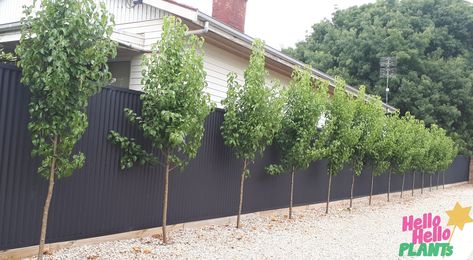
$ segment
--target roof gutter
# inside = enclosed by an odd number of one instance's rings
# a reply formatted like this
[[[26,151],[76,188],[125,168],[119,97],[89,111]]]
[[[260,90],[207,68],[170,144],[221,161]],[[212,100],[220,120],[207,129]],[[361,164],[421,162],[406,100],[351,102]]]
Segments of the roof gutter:
[[[0,24],[0,33],[16,31],[19,31],[21,29],[21,25],[20,22],[11,22],[13,23]]]
[[[193,35],[204,34],[208,32],[209,30],[209,22],[207,21],[204,22],[204,27],[201,29],[194,30],[186,32],[186,35]]]
[[[211,26],[215,28],[223,31],[231,35],[236,38],[241,40],[251,45],[255,39],[233,28],[222,23],[210,16],[197,10],[197,18],[201,21],[210,23]],[[307,65],[265,44],[265,51],[269,54],[273,55],[277,58],[298,66],[303,67]],[[320,71],[312,68],[313,74],[318,78],[328,81],[331,86],[335,86],[336,80],[332,77],[327,74]],[[358,95],[358,89],[349,85],[346,85],[346,90],[353,94]],[[383,103],[383,107],[387,109],[390,113],[395,111],[397,109],[387,104]]]

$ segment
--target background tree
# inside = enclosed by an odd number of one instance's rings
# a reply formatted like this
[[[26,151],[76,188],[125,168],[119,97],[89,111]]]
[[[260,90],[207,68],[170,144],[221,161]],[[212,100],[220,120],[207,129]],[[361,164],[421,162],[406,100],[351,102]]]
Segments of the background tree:
[[[353,149],[353,153],[350,159],[353,167],[353,172],[350,196],[350,209],[352,208],[353,196],[354,191],[355,177],[361,175],[363,168],[369,161],[369,155],[381,136],[384,113],[382,106],[379,100],[374,97],[368,97],[365,93],[365,86],[360,87],[358,95],[355,102],[356,103],[355,110],[355,115],[353,119],[352,132],[359,133],[359,137],[356,141]],[[372,185],[374,175],[372,173]],[[370,196],[370,203],[371,201],[371,194]]]
[[[225,109],[224,121],[221,129],[225,144],[233,149],[237,157],[243,160],[243,167],[241,176],[239,206],[237,220],[237,228],[240,228],[240,218],[242,209],[243,201],[244,180],[250,176],[249,165],[253,163],[257,154],[262,154],[266,147],[272,143],[273,138],[280,128],[282,116],[282,110],[283,100],[279,95],[277,87],[271,87],[266,84],[265,79],[267,75],[265,68],[265,64],[264,43],[260,40],[255,40],[253,44],[253,49],[250,59],[249,64],[244,73],[244,77],[245,81],[243,85],[238,83],[236,74],[231,72],[228,76],[228,90],[226,99],[222,101]]]
[[[417,118],[424,120],[428,126],[434,123],[447,130],[448,135],[453,137],[461,147],[461,152],[470,154],[473,150],[473,120],[463,120],[473,116],[473,57],[473,5],[467,1],[459,0],[446,1],[440,0],[422,0],[414,1],[382,0],[373,3],[336,11],[331,19],[314,24],[311,33],[293,49],[286,49],[285,52],[304,62],[333,75],[342,76],[351,85],[368,85],[367,92],[384,96],[385,80],[379,77],[379,58],[385,56],[397,56],[398,63],[397,76],[390,81],[390,103],[401,110],[401,115],[410,110]]]
[[[82,167],[86,158],[83,153],[73,154],[74,145],[81,137],[87,127],[87,117],[86,110],[88,103],[88,98],[93,95],[110,80],[111,75],[108,71],[107,62],[108,58],[114,56],[116,52],[116,44],[110,39],[113,21],[111,21],[104,5],[97,9],[94,0],[39,0],[40,7],[33,12],[33,5],[24,10],[25,17],[21,21],[21,40],[15,51],[20,60],[18,64],[22,71],[22,77],[21,82],[29,88],[31,95],[29,107],[30,119],[28,127],[31,134],[33,146],[32,155],[42,159],[38,169],[41,176],[49,180],[48,190],[43,212],[38,258],[42,260],[47,228],[49,208],[53,193],[55,180],[70,176],[74,170]]]
[[[327,124],[322,128],[320,145],[325,148],[324,155],[328,160],[328,173],[329,177],[326,209],[326,213],[328,214],[330,199],[332,177],[340,172],[349,161],[354,152],[354,148],[361,134],[361,131],[352,127],[355,116],[356,106],[352,96],[346,92],[345,88],[346,84],[343,80],[338,79],[335,86],[333,95],[328,104],[327,117]]]
[[[328,96],[328,83],[324,82],[319,84],[317,88],[314,87],[314,79],[312,75],[311,69],[308,67],[304,69],[298,68],[294,70],[291,83],[286,93],[287,98],[283,108],[282,126],[276,137],[276,142],[281,154],[281,158],[279,164],[268,166],[269,173],[274,175],[289,172],[291,173],[289,213],[289,219],[292,219],[292,213],[294,182],[294,176],[296,171],[308,168],[310,163],[316,159],[320,158],[320,152],[317,145],[319,133],[317,125],[321,116],[324,111]]]
[[[164,244],[168,241],[166,232],[169,182],[169,174],[177,168],[183,169],[196,155],[201,143],[204,132],[204,123],[205,119],[212,109],[209,95],[203,92],[206,85],[202,50],[203,40],[194,35],[186,36],[188,28],[181,20],[172,16],[167,16],[164,20],[162,33],[160,41],[153,46],[150,56],[144,56],[143,61],[144,66],[142,83],[144,92],[141,96],[142,103],[141,116],[129,109],[124,110],[130,122],[138,124],[146,139],[150,140],[153,147],[157,149],[164,158],[164,162],[160,165],[164,168],[163,183],[163,200],[162,233]],[[115,132],[111,132],[109,136],[110,140],[124,149],[125,154],[121,161],[122,168],[131,167],[135,162],[146,163],[158,163],[159,159],[144,150],[132,140],[122,136]]]

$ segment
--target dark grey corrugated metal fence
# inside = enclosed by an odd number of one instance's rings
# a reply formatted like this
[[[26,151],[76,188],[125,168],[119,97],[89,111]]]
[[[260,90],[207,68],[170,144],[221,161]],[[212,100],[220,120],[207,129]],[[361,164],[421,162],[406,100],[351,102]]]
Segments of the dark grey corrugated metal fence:
[[[89,127],[77,146],[77,150],[84,151],[87,157],[85,166],[70,177],[57,182],[50,213],[47,242],[53,242],[77,239],[160,226],[162,187],[161,168],[137,167],[123,172],[119,170],[120,150],[106,140],[107,133],[113,129],[130,136],[137,137],[140,142],[146,145],[136,128],[128,123],[124,117],[123,110],[126,106],[136,110],[140,108],[139,92],[113,88],[107,88],[91,98],[88,110],[89,118]],[[41,213],[48,183],[35,172],[39,160],[30,157],[31,141],[27,130],[28,116],[28,90],[19,84],[20,70],[0,64],[0,250],[35,245],[39,237]],[[219,128],[223,118],[223,111],[219,110],[210,115],[206,122],[206,131],[202,146],[197,157],[184,172],[172,174],[170,182],[170,202],[168,219],[170,224],[232,215],[236,214],[239,186],[239,177],[242,164],[223,143]],[[289,175],[273,176],[266,175],[263,167],[276,160],[276,149],[270,149],[252,167],[252,176],[247,182],[245,190],[244,213],[288,207]],[[327,180],[325,163],[320,161],[313,164],[308,170],[297,173],[295,184],[295,205],[301,205],[325,201]],[[458,157],[446,175],[446,184],[468,180],[468,157]],[[350,172],[346,171],[334,178],[333,200],[348,198],[351,178]],[[355,196],[368,195],[370,176],[366,171],[356,182]],[[387,176],[376,177],[375,193],[384,193],[387,188]],[[392,191],[400,190],[401,177],[393,176]],[[407,177],[405,187],[411,187],[411,178]],[[420,185],[420,175],[415,182]]]

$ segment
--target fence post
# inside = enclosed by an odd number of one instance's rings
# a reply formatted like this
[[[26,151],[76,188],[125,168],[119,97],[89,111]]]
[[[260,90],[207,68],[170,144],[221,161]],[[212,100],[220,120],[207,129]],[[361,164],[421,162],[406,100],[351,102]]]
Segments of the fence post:
[[[469,183],[472,184],[473,184],[473,157],[470,157],[469,170]]]

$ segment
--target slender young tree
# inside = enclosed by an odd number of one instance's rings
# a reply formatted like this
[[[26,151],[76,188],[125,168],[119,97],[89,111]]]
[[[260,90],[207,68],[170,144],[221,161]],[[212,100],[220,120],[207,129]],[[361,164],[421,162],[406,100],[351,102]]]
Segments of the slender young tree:
[[[140,115],[129,109],[124,110],[131,123],[136,123],[142,131],[145,138],[151,141],[152,146],[160,152],[165,160],[161,163],[158,157],[149,152],[145,151],[131,139],[122,136],[116,132],[110,132],[109,139],[120,147],[125,151],[121,161],[122,168],[132,167],[136,162],[145,163],[159,163],[164,170],[163,179],[162,229],[163,243],[168,243],[168,238],[166,230],[170,173],[177,169],[183,169],[197,154],[204,132],[204,121],[212,109],[209,95],[203,92],[206,85],[202,50],[203,40],[195,35],[187,36],[188,27],[181,20],[173,16],[167,16],[164,20],[162,33],[160,41],[153,46],[151,55],[143,57],[144,66],[142,83],[144,92],[141,96],[142,106]]]
[[[38,170],[42,177],[49,179],[48,191],[43,211],[38,258],[42,260],[47,229],[49,209],[53,194],[55,181],[71,175],[74,170],[82,167],[86,156],[81,152],[73,154],[74,146],[87,128],[87,112],[88,98],[100,90],[111,78],[107,65],[108,58],[114,56],[116,52],[116,44],[110,39],[113,23],[103,4],[99,9],[93,0],[44,0],[35,2],[38,8],[31,6],[24,9],[25,16],[21,21],[21,37],[16,53],[20,60],[18,64],[22,71],[22,77],[21,82],[28,87],[31,93],[29,108],[30,120],[28,127],[31,134],[33,146],[32,155],[41,158],[41,163]]]
[[[385,112],[380,97],[371,97],[370,102],[367,104],[368,108],[367,114],[372,115],[368,120],[369,122],[365,128],[365,135],[371,137],[366,139],[366,147],[370,147],[366,151],[365,160],[367,164],[372,166],[372,171],[370,188],[369,205],[371,205],[374,186],[374,177],[379,176],[387,170],[390,165],[388,159],[391,154],[392,146],[394,145],[393,140],[393,133],[388,133],[389,129],[387,125]]]
[[[326,214],[328,214],[329,209],[330,197],[332,182],[332,176],[337,175],[349,161],[354,151],[354,148],[361,134],[361,131],[352,127],[356,109],[356,104],[351,95],[346,92],[345,87],[345,82],[339,79],[336,84],[333,95],[328,104],[327,119],[327,123],[323,128],[321,134],[321,142],[319,142],[326,150],[324,154],[328,161],[328,173],[329,177],[328,182],[328,187],[326,209]]]
[[[391,179],[392,172],[391,165],[391,161],[396,144],[396,139],[395,124],[399,114],[395,113],[391,115],[385,115],[380,119],[379,124],[381,130],[378,134],[379,136],[378,141],[374,143],[373,148],[369,151],[368,156],[370,162],[373,168],[373,173],[371,185],[370,194],[369,204],[371,205],[373,189],[374,186],[373,181],[373,176],[378,176],[387,171],[388,175],[388,179],[387,198],[388,202],[390,201]]]
[[[413,139],[411,151],[411,166],[410,170],[412,171],[412,196],[414,196],[415,184],[415,177],[417,172],[423,173],[424,169],[427,169],[428,160],[426,157],[429,145],[429,138],[427,129],[426,129],[423,121],[415,119],[414,117],[410,117],[408,121],[412,130],[416,137]]]
[[[365,87],[361,86],[356,100],[355,115],[353,121],[352,131],[357,133],[360,132],[358,140],[357,140],[353,149],[353,153],[350,159],[353,167],[353,172],[350,195],[350,202],[349,209],[352,209],[355,182],[355,178],[361,175],[363,168],[370,160],[376,158],[370,155],[373,151],[375,144],[380,141],[380,139],[383,128],[384,112],[379,98],[369,97],[365,94]],[[374,172],[372,172],[371,185],[371,191],[372,191],[374,179]],[[371,192],[370,194],[370,205],[371,203]]]
[[[271,144],[274,136],[279,130],[281,124],[283,99],[279,94],[277,87],[271,87],[264,82],[267,75],[265,67],[264,43],[260,40],[255,40],[253,44],[253,50],[250,59],[249,64],[244,73],[244,84],[238,83],[236,74],[231,72],[228,76],[228,90],[226,99],[222,101],[225,109],[224,121],[221,129],[225,144],[233,149],[237,157],[243,160],[243,165],[241,174],[239,204],[236,228],[240,228],[240,218],[243,204],[244,182],[250,175],[249,167],[254,161],[257,154],[262,154],[266,147]]]
[[[405,116],[399,118],[399,114],[397,113],[391,116],[388,121],[388,125],[390,125],[390,129],[394,135],[394,145],[391,150],[391,155],[389,159],[391,167],[389,171],[395,174],[402,175],[402,181],[400,197],[402,198],[404,189],[405,179],[405,174],[410,168],[412,157],[411,158],[412,144],[413,140],[415,137],[415,133],[413,133],[407,118],[411,117],[410,113],[407,112]]]
[[[441,148],[441,152],[442,152],[439,156],[439,162],[437,171],[442,172],[442,185],[444,189],[445,187],[445,172],[448,168],[453,162],[455,158],[458,154],[458,148],[453,139],[447,136],[446,135],[445,131],[443,129],[438,131],[439,139],[439,147]],[[437,190],[439,181],[437,178]]]
[[[431,191],[432,185],[432,175],[436,172],[439,167],[441,160],[441,155],[440,140],[441,136],[439,130],[442,130],[436,125],[432,125],[428,128],[429,144],[425,157],[426,161],[427,161],[425,170],[423,174],[427,174],[429,178],[429,191]]]
[[[294,177],[296,171],[306,169],[312,161],[319,159],[321,154],[317,147],[319,133],[317,125],[321,116],[324,111],[328,96],[328,83],[323,82],[314,89],[314,79],[310,68],[301,69],[297,67],[293,73],[291,82],[289,88],[286,93],[286,102],[283,108],[283,116],[281,129],[276,136],[276,143],[281,152],[281,156],[279,164],[269,166],[267,169],[270,174],[275,175],[287,172],[291,172],[289,210],[289,219],[293,218],[292,217],[293,193],[294,189]]]

